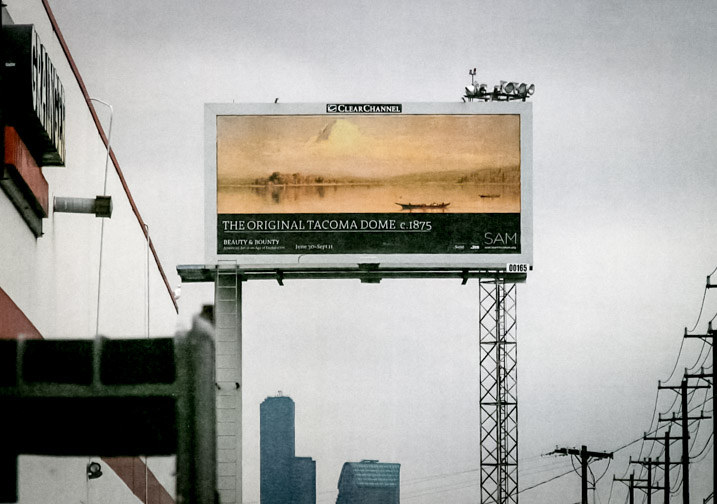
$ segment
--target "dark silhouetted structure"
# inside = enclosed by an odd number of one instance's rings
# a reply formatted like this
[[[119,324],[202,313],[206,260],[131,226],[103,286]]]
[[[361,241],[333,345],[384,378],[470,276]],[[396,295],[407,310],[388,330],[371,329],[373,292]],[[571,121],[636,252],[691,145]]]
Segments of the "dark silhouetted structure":
[[[294,504],[316,504],[316,465],[314,460],[310,457],[295,457],[292,468],[292,487],[293,493],[291,502]]]
[[[400,463],[380,463],[376,460],[364,460],[360,462],[347,462],[343,466],[338,485],[339,493],[336,504],[400,504]]]
[[[0,442],[0,503],[13,503],[19,501],[17,458],[22,454],[65,456],[90,456],[127,457],[140,454],[159,455],[177,454],[177,501],[198,504],[214,504],[216,491],[215,403],[214,384],[215,354],[213,331],[206,321],[195,318],[191,332],[171,338],[130,339],[20,340],[0,340],[0,411],[13,413],[0,415],[0,431],[4,435]],[[102,465],[89,463],[87,467],[88,480],[101,476]],[[105,459],[104,463],[116,471],[123,466],[121,461]]]
[[[260,486],[261,504],[316,504],[316,474],[315,461],[308,457],[295,458],[295,404],[291,398],[280,395],[275,397],[267,397],[260,405]]]

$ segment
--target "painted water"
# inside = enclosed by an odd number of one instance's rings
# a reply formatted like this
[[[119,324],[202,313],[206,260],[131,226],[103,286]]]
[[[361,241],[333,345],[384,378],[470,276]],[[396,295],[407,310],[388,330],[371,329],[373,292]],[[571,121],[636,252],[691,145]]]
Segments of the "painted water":
[[[464,213],[520,213],[520,187],[515,184],[435,184],[398,185],[384,184],[323,184],[301,185],[220,186],[218,194],[218,214],[323,213],[398,213],[421,212]],[[403,210],[399,204],[428,205],[450,203],[446,208]]]

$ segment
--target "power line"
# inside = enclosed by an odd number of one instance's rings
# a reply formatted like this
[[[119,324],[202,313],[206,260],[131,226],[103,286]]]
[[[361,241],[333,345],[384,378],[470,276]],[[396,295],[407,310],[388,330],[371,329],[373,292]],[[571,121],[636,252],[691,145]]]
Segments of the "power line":
[[[417,490],[418,493],[410,493],[406,494],[402,492],[401,500],[408,500],[429,495],[432,495],[440,493],[445,493],[448,491],[455,491],[473,487],[481,484],[479,481],[471,481],[469,482],[465,482],[459,485],[456,484],[439,486],[420,490]]]
[[[707,342],[703,339],[702,342],[702,346],[699,354],[696,361],[692,366],[688,368],[689,372],[701,366],[703,366],[706,361],[706,360],[709,355],[709,350],[707,353],[701,364],[699,362],[702,357],[702,355],[706,346],[707,346]]]
[[[708,289],[706,285],[705,287],[701,304],[698,317],[693,328],[686,332],[692,332],[696,329],[698,325],[702,315],[705,302]]]
[[[529,490],[531,490],[538,487],[548,483],[556,480],[565,476],[573,473],[573,472],[572,468],[570,470],[566,472],[549,479],[536,484],[519,490],[518,493],[519,494]]]
[[[703,461],[709,453],[713,447],[713,443],[711,442],[714,436],[714,432],[712,432],[706,442],[705,445],[698,454],[694,456],[695,462],[698,463]],[[704,454],[705,456],[701,459],[697,459]]]
[[[680,358],[684,347],[685,339],[686,338],[681,338],[681,342],[677,357],[673,368],[671,372],[669,377],[665,380],[662,381],[668,382],[672,379],[679,363]],[[706,293],[706,288],[705,291]]]

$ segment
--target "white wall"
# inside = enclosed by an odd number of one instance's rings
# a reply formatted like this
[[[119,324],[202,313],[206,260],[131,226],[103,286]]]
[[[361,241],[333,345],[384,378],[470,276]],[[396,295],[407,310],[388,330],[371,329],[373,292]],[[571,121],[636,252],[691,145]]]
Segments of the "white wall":
[[[92,338],[96,325],[102,220],[90,215],[50,212],[49,218],[43,220],[43,237],[35,238],[4,192],[0,191],[0,286],[18,306],[45,338]],[[99,333],[111,337],[146,337],[149,312],[150,336],[174,336],[177,319],[175,307],[153,256],[147,260],[147,244],[142,229],[111,160],[108,172],[107,194],[111,195],[114,209],[111,219],[105,219],[99,321]],[[10,0],[5,3],[15,24],[34,24],[64,87],[66,104],[66,167],[44,167],[43,172],[50,186],[50,207],[54,196],[92,198],[103,193],[106,151],[79,86],[40,0]],[[86,458],[66,458],[21,456],[19,466],[20,503],[86,502],[89,488],[90,502],[139,502],[110,468],[103,464],[103,478],[88,482],[85,476]],[[173,458],[150,459],[150,467],[169,492],[174,496]],[[98,114],[107,130],[109,115],[106,106],[97,103]]]
[[[95,331],[98,293],[99,257],[102,219],[87,215],[50,212],[50,216],[43,221],[44,235],[36,240],[2,192],[0,199],[2,240],[0,246],[0,285],[45,337],[92,337]],[[112,196],[114,211],[111,219],[105,219],[99,332],[108,336],[146,336],[147,292],[147,245],[141,226],[131,207],[111,160],[108,172],[107,194]],[[44,167],[43,172],[50,186],[50,202],[53,196],[92,198],[103,193],[106,151],[80,89],[39,0],[25,1],[8,1],[8,10],[16,24],[34,24],[42,42],[46,47],[65,89],[66,111],[66,167]],[[152,335],[172,336],[176,325],[176,311],[154,259],[149,257],[149,310]],[[108,109],[97,103],[98,114],[108,130]]]

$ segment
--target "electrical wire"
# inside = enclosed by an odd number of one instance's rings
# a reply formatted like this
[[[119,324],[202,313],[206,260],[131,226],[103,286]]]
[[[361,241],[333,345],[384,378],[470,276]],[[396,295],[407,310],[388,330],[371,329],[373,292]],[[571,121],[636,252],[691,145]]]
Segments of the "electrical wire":
[[[588,464],[587,468],[589,473],[592,478],[592,487],[594,491],[597,481],[590,465]]]
[[[429,495],[448,490],[468,488],[479,484],[477,481],[450,483],[433,487],[418,489],[406,492],[402,492],[402,499],[410,499],[426,495]],[[473,473],[480,470],[477,468],[461,471],[429,475],[402,481],[401,486],[419,485],[425,482]],[[556,480],[569,474],[573,473],[573,469],[533,485],[518,490],[518,494],[535,488]],[[558,464],[553,464],[547,468],[540,468],[535,472],[545,472],[566,463],[562,462]],[[532,456],[519,460],[523,461],[538,460],[544,457],[542,455]],[[336,489],[319,492],[316,495],[329,494],[336,494]],[[521,472],[521,475],[525,473]]]
[[[547,472],[553,472],[557,469],[561,470],[565,469],[566,461],[556,461],[556,462],[545,466],[540,468],[530,469],[520,469],[520,474],[521,478],[528,476],[536,475],[541,474]]]
[[[641,460],[644,446],[645,437],[656,433],[660,430],[660,426],[648,432],[642,437],[633,440],[619,447],[612,451],[613,454],[623,450],[643,440],[643,443],[638,460]],[[707,404],[707,403],[713,399],[709,396],[702,404],[694,407],[687,411],[691,412]],[[642,478],[644,470],[644,466],[640,466],[640,470],[637,478]],[[623,474],[622,480],[629,471],[629,465]],[[679,470],[682,468],[680,467],[677,473],[679,475]],[[608,503],[611,502],[609,498]],[[664,446],[663,448],[663,454],[664,452]],[[654,442],[652,444],[654,447]],[[566,473],[569,474],[570,472]],[[612,494],[612,487],[611,492]]]
[[[670,381],[674,375],[674,374],[677,369],[682,352],[684,347],[685,339],[686,338],[682,337],[680,346],[676,360],[673,368],[669,376],[666,380],[662,381],[666,383]]]
[[[470,482],[465,482],[459,485],[446,485],[430,488],[424,489],[418,492],[420,493],[410,493],[406,494],[402,492],[401,496],[401,500],[408,500],[429,495],[433,495],[439,493],[444,493],[448,490],[460,490],[480,485],[480,482],[476,481],[472,481]]]
[[[714,432],[712,432],[706,441],[705,445],[698,454],[690,457],[696,460],[693,462],[697,463],[701,462],[706,459],[707,456],[713,447],[713,443],[711,442],[714,436]],[[698,458],[703,455],[705,456],[702,459]]]
[[[418,493],[405,495],[404,498],[409,499],[441,492],[447,488],[455,489],[467,488],[476,485],[475,481],[468,483],[456,485],[444,485],[432,488],[424,489]],[[518,490],[518,494],[523,493],[559,479],[572,473],[578,473],[573,455],[570,460],[572,469],[535,484]],[[411,480],[411,483],[429,481],[455,475],[468,473],[477,471],[479,469],[470,469],[472,470],[463,471],[456,473],[451,473],[444,475],[435,475]],[[627,443],[614,450],[613,453],[620,451],[642,441],[642,445],[640,451],[641,458],[645,447],[645,435]],[[653,428],[659,402],[659,389],[655,401],[652,417],[650,423],[650,434],[653,434],[660,430],[659,425]],[[677,369],[684,347],[684,337],[682,340],[676,361],[672,371],[669,377],[665,382],[669,382],[673,377]],[[713,437],[712,433],[700,451],[695,457],[707,456],[712,445],[709,442]],[[597,483],[606,475],[610,465],[609,461],[606,469],[599,478],[596,479],[591,467],[588,464],[588,468],[593,479],[593,489],[596,490]],[[709,352],[702,358],[705,346],[704,340],[703,345],[695,363],[690,369],[697,367],[702,359],[702,365],[706,362]],[[693,389],[688,398],[688,405],[692,406],[692,402],[695,396],[695,389]],[[666,413],[672,411],[679,397],[676,395]],[[607,502],[611,503],[614,487],[614,479]],[[538,468],[533,473],[545,472],[551,468]],[[703,300],[698,321],[695,326],[698,324],[703,310],[705,299],[703,295]],[[702,401],[702,409],[709,402],[705,394],[705,400]],[[650,445],[650,455],[654,451],[655,442]],[[677,493],[681,485],[681,482],[673,492]],[[681,466],[677,472],[677,477],[679,477]],[[644,494],[641,502],[645,501],[646,496]],[[665,452],[665,448],[663,445],[661,454]],[[688,410],[692,411],[698,407],[693,407]],[[692,447],[696,444],[696,435]],[[699,432],[699,421],[698,424],[696,432]],[[594,498],[598,498],[597,491]],[[641,466],[641,474],[644,468]],[[716,313],[712,320],[717,317]],[[627,474],[629,467],[624,473]],[[687,332],[695,331],[693,329]],[[530,458],[523,460],[532,460]]]
[[[688,368],[688,371],[692,371],[700,366],[699,362],[702,357],[702,355],[707,344],[706,340],[702,339],[702,346],[699,354],[696,361],[692,366]],[[704,363],[709,354],[709,350],[704,360],[702,361],[702,365],[704,365]]]
[[[691,333],[697,328],[697,324],[698,325],[702,315],[708,289],[706,285],[705,287],[702,300],[701,305],[697,319],[693,328],[686,332]]]
[[[572,469],[568,471],[558,475],[549,479],[536,484],[519,490],[518,493],[519,494],[538,487],[556,480],[565,476],[573,473]]]
[[[444,478],[451,477],[464,474],[468,474],[480,471],[479,467],[474,469],[471,469],[457,472],[437,474],[404,480],[402,480],[401,485],[412,484]]]
[[[607,473],[612,461],[612,459],[607,459],[608,461],[605,470],[601,476],[597,478],[594,482],[595,487],[599,481],[602,480]]]
[[[101,291],[102,269],[103,250],[104,242],[104,228],[106,219],[102,218],[101,223],[100,243],[98,269],[97,305],[96,310],[96,326],[95,337],[99,339],[100,307]],[[108,170],[111,148],[111,142],[113,115],[113,107],[108,103],[102,100],[94,98],[90,98],[90,101],[94,101],[102,104],[108,107],[110,111],[109,127],[108,131],[107,142],[103,189],[103,196],[107,196],[107,188]],[[92,106],[92,110],[94,111],[94,106]]]
[[[610,492],[608,496],[608,504],[611,502],[612,498],[613,491],[616,480],[617,479],[613,478],[612,483],[610,488]]]

